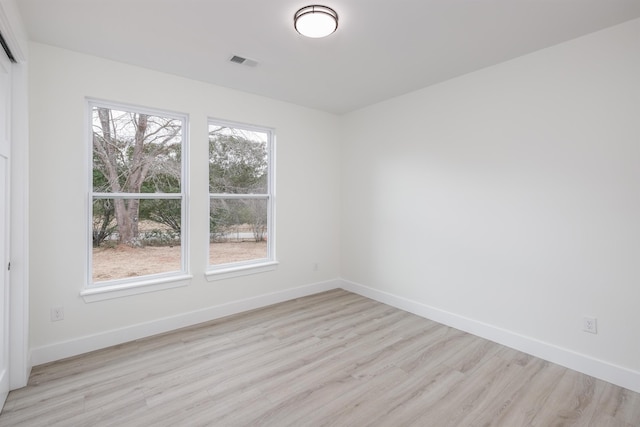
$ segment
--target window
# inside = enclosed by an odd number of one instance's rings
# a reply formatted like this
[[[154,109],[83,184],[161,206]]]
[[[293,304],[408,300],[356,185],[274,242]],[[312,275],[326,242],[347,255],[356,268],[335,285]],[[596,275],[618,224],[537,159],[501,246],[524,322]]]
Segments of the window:
[[[181,115],[89,100],[89,113],[91,156],[90,224],[91,229],[88,290],[109,287],[116,289],[171,281],[186,276],[186,189],[185,172],[187,117]]]
[[[209,265],[208,276],[212,279],[220,278],[221,273],[247,272],[251,273],[273,268],[275,263],[273,221],[274,204],[273,193],[273,132],[268,129],[215,121],[209,121],[209,195],[210,201],[209,224]]]

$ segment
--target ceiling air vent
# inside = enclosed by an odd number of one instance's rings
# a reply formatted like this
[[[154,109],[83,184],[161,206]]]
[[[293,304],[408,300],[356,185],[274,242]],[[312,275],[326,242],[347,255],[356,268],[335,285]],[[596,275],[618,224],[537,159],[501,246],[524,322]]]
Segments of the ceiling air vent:
[[[255,67],[258,63],[257,61],[243,57],[237,55],[233,55],[229,60],[230,62],[247,66],[251,67]]]

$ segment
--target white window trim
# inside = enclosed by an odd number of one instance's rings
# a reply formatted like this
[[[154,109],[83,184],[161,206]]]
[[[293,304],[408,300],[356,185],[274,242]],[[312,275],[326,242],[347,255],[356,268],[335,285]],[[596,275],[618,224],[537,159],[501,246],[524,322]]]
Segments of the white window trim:
[[[87,222],[86,229],[87,254],[85,282],[80,294],[86,302],[92,302],[185,286],[189,285],[193,276],[189,272],[189,246],[188,242],[189,230],[188,214],[189,208],[189,118],[188,114],[159,109],[155,109],[131,104],[121,103],[92,98],[86,98],[85,105],[85,114],[86,156],[87,177],[85,183],[87,196],[85,218]],[[182,143],[181,152],[182,164],[181,193],[155,193],[143,196],[124,193],[93,193],[93,168],[92,119],[94,106],[98,106],[113,109],[174,118],[182,121]],[[94,197],[101,198],[113,198],[114,196],[128,198],[134,197],[146,199],[181,199],[181,267],[180,271],[134,277],[94,283],[92,276],[92,224],[91,219]]]
[[[220,268],[208,270],[205,274],[207,281],[211,282],[237,277],[261,273],[276,270],[280,262],[264,260],[261,262],[253,261],[249,264],[240,265],[240,263],[224,264],[224,268]]]
[[[210,206],[212,198],[242,199],[251,198],[267,198],[267,258],[251,260],[241,262],[216,265],[209,264],[210,254],[210,248],[209,237],[206,241],[207,267],[205,274],[205,279],[210,282],[236,277],[272,271],[277,269],[278,263],[276,256],[276,174],[275,170],[276,160],[276,137],[274,128],[253,125],[214,118],[210,117],[207,122],[207,128],[211,125],[223,126],[245,130],[267,133],[268,137],[267,145],[268,153],[268,189],[267,194],[231,194],[209,193],[208,197],[206,218],[208,219],[210,214]],[[207,171],[209,168],[207,155]]]
[[[151,292],[179,287],[183,287],[189,285],[193,276],[186,274],[178,275],[174,275],[161,278],[149,278],[152,276],[141,276],[141,280],[133,282],[129,280],[125,283],[105,282],[110,284],[108,285],[83,289],[80,293],[85,302],[94,302]]]

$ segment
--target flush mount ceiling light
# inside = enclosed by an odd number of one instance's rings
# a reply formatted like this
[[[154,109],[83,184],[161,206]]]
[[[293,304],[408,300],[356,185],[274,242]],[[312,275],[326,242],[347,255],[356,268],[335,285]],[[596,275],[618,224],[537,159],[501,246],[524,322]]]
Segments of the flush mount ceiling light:
[[[338,28],[338,15],[334,10],[328,7],[319,5],[312,5],[301,8],[294,14],[294,26],[297,32],[307,37],[314,38],[318,38],[325,37],[333,33]]]

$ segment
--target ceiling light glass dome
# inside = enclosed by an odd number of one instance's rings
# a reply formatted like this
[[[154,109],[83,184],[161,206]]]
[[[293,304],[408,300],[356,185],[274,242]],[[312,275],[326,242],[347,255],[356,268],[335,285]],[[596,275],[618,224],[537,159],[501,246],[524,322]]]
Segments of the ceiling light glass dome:
[[[338,26],[338,15],[334,10],[328,7],[319,5],[312,5],[301,8],[294,14],[294,26],[297,32],[307,37],[314,38],[320,38],[325,37],[335,32]]]

